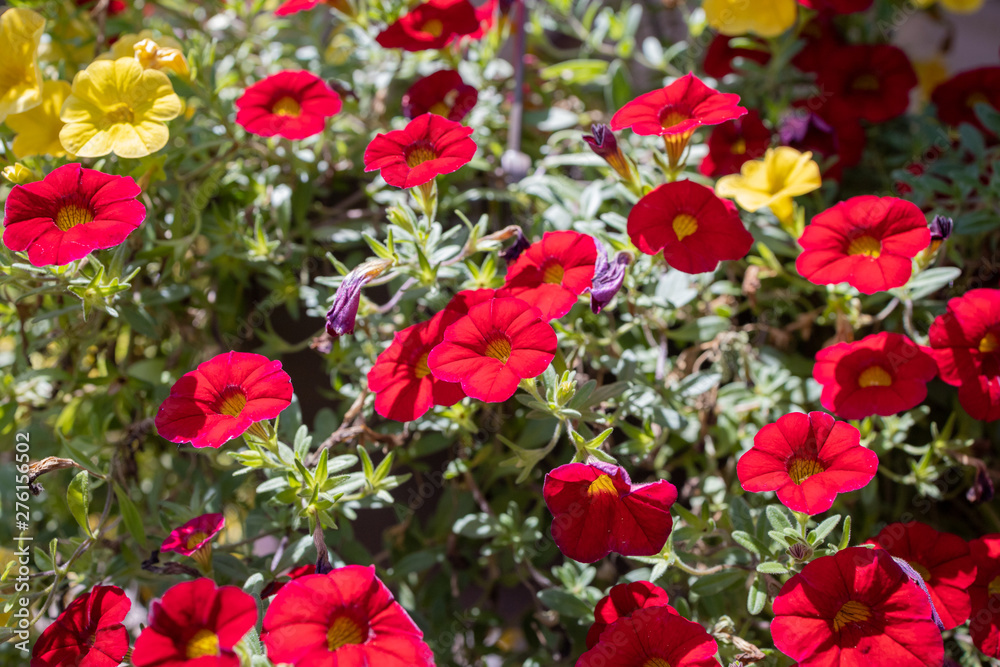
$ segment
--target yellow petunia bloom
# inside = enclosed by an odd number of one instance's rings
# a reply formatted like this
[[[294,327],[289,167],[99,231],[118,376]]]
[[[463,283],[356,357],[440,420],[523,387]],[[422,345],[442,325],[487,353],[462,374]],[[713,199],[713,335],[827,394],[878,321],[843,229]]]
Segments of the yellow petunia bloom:
[[[121,58],[114,60],[96,60],[74,77],[71,94],[62,108],[61,118],[66,124],[60,132],[60,140],[66,150],[81,157],[97,157],[112,152],[121,157],[132,158],[144,157],[161,149],[168,142],[169,134],[166,122],[178,116],[182,109],[181,99],[175,94],[167,74],[151,69],[144,70],[135,58]]]
[[[820,167],[812,158],[812,152],[802,153],[790,147],[782,147],[768,149],[763,159],[750,161],[744,164],[740,174],[727,175],[719,179],[716,185],[716,194],[721,197],[733,198],[742,209],[753,212],[767,206],[781,222],[788,223],[793,217],[793,198],[818,189],[821,185]]]
[[[798,5],[796,0],[703,0],[702,7],[709,26],[723,35],[734,36],[753,34],[763,37],[774,37],[784,33],[796,23]]]
[[[19,163],[4,167],[0,174],[7,180],[15,184],[23,184],[37,180],[37,176],[30,169]]]
[[[66,153],[58,135],[64,124],[60,118],[60,111],[71,90],[70,84],[63,81],[44,81],[42,91],[42,103],[29,111],[9,116],[6,122],[9,128],[17,133],[12,144],[13,153],[18,159],[36,155],[49,155],[53,157],[63,157]]]
[[[9,115],[20,113],[37,106],[42,101],[42,81],[37,59],[37,53],[45,23],[44,18],[36,12],[21,8],[13,8],[5,11],[0,17],[0,123]]]
[[[145,69],[169,70],[185,78],[189,77],[189,68],[183,53],[183,47],[177,40],[169,36],[157,36],[150,30],[144,30],[139,33],[122,35],[115,43],[110,51],[101,55],[98,59],[136,58]]]
[[[984,0],[939,0],[939,4],[947,10],[956,13],[962,13],[969,14],[977,12],[984,5]],[[936,0],[916,0],[917,7],[925,8],[934,4]]]

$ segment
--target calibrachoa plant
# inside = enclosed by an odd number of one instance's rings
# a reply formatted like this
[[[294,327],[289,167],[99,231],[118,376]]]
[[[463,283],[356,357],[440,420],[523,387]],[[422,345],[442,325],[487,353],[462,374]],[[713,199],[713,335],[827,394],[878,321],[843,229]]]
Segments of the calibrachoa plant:
[[[982,40],[997,17],[983,0],[695,0],[615,3],[508,0],[205,0],[26,0],[0,6],[0,439],[0,665],[40,667],[838,667],[979,667],[1000,661],[1000,464],[1000,63],[994,43],[969,67],[954,46]],[[914,38],[916,26],[933,26],[941,41]]]

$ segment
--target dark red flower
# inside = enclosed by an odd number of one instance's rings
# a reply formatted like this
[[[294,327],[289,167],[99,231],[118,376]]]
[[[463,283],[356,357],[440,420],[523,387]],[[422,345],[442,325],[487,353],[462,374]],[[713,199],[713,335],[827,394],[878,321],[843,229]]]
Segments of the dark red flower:
[[[591,287],[594,276],[597,251],[594,239],[590,236],[572,231],[545,232],[541,240],[531,245],[508,269],[504,294],[521,299],[540,311],[542,319],[549,320],[565,316],[578,301],[578,297]]]
[[[107,10],[108,16],[115,16],[123,12],[128,8],[128,4],[123,0],[110,0]],[[97,0],[75,0],[76,6],[91,9],[97,4]]]
[[[192,667],[239,667],[241,661],[232,648],[255,626],[258,616],[257,606],[253,597],[234,586],[217,587],[211,579],[202,578],[175,585],[150,606],[148,622],[136,642],[131,658],[133,667],[160,667],[188,665]]]
[[[440,70],[417,81],[407,90],[402,99],[402,109],[405,117],[412,119],[427,113],[432,113],[456,122],[461,122],[477,103],[478,91],[473,87],[464,83],[459,73],[454,70]]]
[[[576,663],[576,667],[718,667],[719,663],[714,656],[718,649],[717,643],[701,626],[682,617],[669,606],[659,606],[636,611],[630,616],[616,621],[605,629],[596,645],[582,655]]]
[[[816,10],[821,13],[842,14],[847,14],[859,12],[867,10],[872,4],[873,0],[798,0],[799,4],[805,7]]]
[[[749,492],[776,491],[780,501],[791,510],[812,515],[823,513],[831,508],[837,494],[861,489],[873,479],[878,467],[878,456],[872,451],[860,445],[860,431],[849,424],[837,421],[825,412],[790,413],[760,429],[754,438],[754,446],[738,460],[737,473],[743,489]]]
[[[706,74],[712,78],[719,79],[738,71],[732,62],[738,57],[762,65],[766,64],[770,61],[771,55],[766,40],[754,37],[743,37],[737,38],[721,34],[717,34],[708,45],[703,64],[703,68]],[[732,47],[731,42],[735,39],[745,42],[751,39],[757,48],[745,47]]]
[[[654,255],[662,250],[667,263],[680,271],[691,274],[714,271],[720,261],[740,259],[752,248],[753,238],[745,228],[734,205],[730,202],[717,197],[712,189],[688,180],[684,180],[660,185],[640,199],[629,214],[627,228],[630,239],[644,253]]]
[[[834,56],[844,45],[830,14],[819,14],[803,25],[799,35],[805,42],[804,46],[795,55],[791,61],[794,66],[804,72],[815,73],[819,71],[827,59]]]
[[[6,197],[3,242],[11,251],[27,251],[29,263],[36,266],[63,265],[87,255],[94,250],[114,247],[122,243],[145,219],[146,209],[136,198],[142,191],[132,178],[105,174],[74,163],[56,168],[41,181],[15,186]]]
[[[403,129],[377,135],[369,144],[364,155],[365,171],[379,170],[384,180],[390,185],[402,188],[410,188],[430,182],[438,175],[454,172],[470,161],[475,154],[476,144],[470,137],[473,129],[434,114],[428,113],[414,119]]]
[[[856,45],[842,46],[824,60],[818,72],[818,83],[824,95],[830,98],[825,119],[860,118],[874,123],[883,122],[903,114],[909,105],[909,94],[919,81],[906,54],[898,46],[881,45]]]
[[[771,623],[771,632],[776,648],[799,662],[800,667],[815,667],[837,665],[891,665],[895,667],[929,667],[942,665],[944,657],[943,642],[940,631],[932,619],[930,602],[919,586],[908,578],[901,568],[885,550],[851,547],[810,562],[784,585],[773,603],[774,619]]]
[[[467,314],[448,326],[442,342],[432,349],[427,360],[431,371],[437,379],[447,382],[459,382],[463,391],[470,397],[487,402],[502,402],[513,396],[521,379],[536,377],[544,372],[554,358],[557,342],[556,334],[549,325],[540,318],[539,311],[520,299],[505,297],[493,299],[471,306]]]
[[[666,480],[634,486],[624,468],[599,462],[588,463],[573,463],[560,466],[546,475],[543,492],[546,504],[553,517],[552,533],[554,541],[564,555],[580,562],[595,562],[613,552],[628,556],[650,556],[660,553],[672,529],[670,508],[677,498],[676,488]]]
[[[211,561],[211,541],[225,526],[224,514],[215,513],[198,516],[172,531],[164,541],[160,548],[161,552],[176,552],[194,558],[207,570],[208,565]]]
[[[908,282],[912,273],[913,258],[930,244],[930,233],[926,219],[919,207],[908,201],[892,197],[863,195],[841,202],[814,217],[798,241],[804,250],[796,260],[796,267],[801,275],[815,284],[822,285],[846,282],[863,293],[870,294],[902,286]]]
[[[156,428],[161,436],[172,442],[179,443],[189,442],[195,447],[218,447],[244,433],[255,423],[274,418],[290,404],[293,391],[289,376],[282,370],[280,361],[272,361],[261,355],[231,351],[216,356],[180,378],[173,386],[169,396],[160,407],[155,419]]]
[[[763,156],[770,146],[772,135],[771,131],[763,124],[757,111],[752,110],[743,118],[725,122],[717,126],[712,130],[707,143],[709,152],[699,166],[699,171],[704,175],[714,178],[730,174],[739,173],[743,164],[749,161]]]
[[[920,575],[927,587],[933,604],[946,630],[961,626],[970,616],[970,598],[968,589],[976,579],[976,568],[971,558],[968,544],[961,538],[953,534],[940,532],[925,524],[917,522],[891,524],[882,529],[869,543],[877,545],[886,550],[893,556],[905,560]]]
[[[960,73],[936,87],[932,94],[932,102],[937,106],[937,114],[941,121],[947,124],[956,126],[962,123],[969,123],[984,132],[988,131],[975,113],[975,106],[980,103],[987,103],[995,109],[1000,109],[1000,66],[991,66],[978,68]]]
[[[1000,533],[984,536],[969,543],[971,556],[977,569],[976,580],[969,589],[971,600],[970,633],[974,643],[989,658],[1000,659]]]
[[[927,397],[926,384],[937,375],[937,367],[926,348],[897,333],[882,332],[851,343],[843,342],[826,348],[817,353],[812,377],[823,386],[821,397],[822,406],[844,419],[860,419],[874,414],[888,416],[916,407]]]
[[[429,0],[412,9],[389,26],[376,37],[376,41],[385,48],[401,48],[407,51],[420,51],[430,49],[441,49],[455,38],[476,32],[480,27],[480,19],[471,3],[467,0]]]
[[[261,592],[261,598],[267,598],[273,596],[290,581],[309,575],[316,574],[316,566],[312,563],[294,568],[284,575],[284,579],[278,578],[268,584]]]
[[[398,421],[412,421],[423,415],[434,405],[450,406],[464,398],[465,394],[459,384],[440,380],[431,373],[427,360],[430,350],[443,341],[445,329],[462,315],[446,310],[437,314],[429,321],[414,325],[396,333],[390,346],[380,354],[367,376],[369,389],[376,393],[375,410],[384,417]]]
[[[601,599],[596,605],[594,615],[595,620],[587,635],[586,643],[588,650],[596,646],[602,633],[608,626],[622,618],[627,618],[637,611],[647,608],[668,606],[669,600],[668,594],[662,589],[647,581],[639,581],[634,583],[616,585],[611,588],[608,595]]]
[[[286,70],[270,76],[248,87],[236,101],[236,122],[250,133],[266,137],[278,135],[293,140],[303,139],[324,132],[327,118],[336,114],[341,110],[342,104],[339,95],[320,78],[307,71]]]
[[[947,311],[933,322],[929,332],[929,342],[943,380],[949,384],[959,387],[959,401],[972,418],[988,421],[1000,420],[1000,289],[975,289],[949,301]]]
[[[261,639],[272,662],[292,664],[296,667],[350,667],[368,665],[383,667],[434,667],[433,653],[422,640],[422,633],[385,585],[376,577],[374,568],[351,565],[323,574],[306,575],[287,583],[272,600],[264,618]]]
[[[122,622],[131,608],[131,602],[120,588],[113,586],[97,586],[90,591],[74,599],[51,625],[46,628],[33,645],[30,667],[63,667],[69,665],[77,667],[115,667],[122,662],[129,648],[129,635]]]

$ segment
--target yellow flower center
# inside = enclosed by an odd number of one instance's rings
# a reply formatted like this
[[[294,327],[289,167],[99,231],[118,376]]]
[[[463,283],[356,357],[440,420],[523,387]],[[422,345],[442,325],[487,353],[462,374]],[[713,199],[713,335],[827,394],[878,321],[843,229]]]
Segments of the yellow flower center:
[[[886,387],[891,386],[893,382],[892,377],[883,367],[875,365],[868,368],[859,375],[858,383],[860,387],[865,388],[873,386],[882,386]]]
[[[189,641],[186,648],[186,655],[187,659],[192,660],[207,656],[220,656],[219,643],[219,638],[215,633],[207,629],[200,629]]]
[[[673,219],[672,224],[673,230],[677,237],[678,241],[680,241],[696,232],[698,228],[698,221],[694,216],[687,214],[680,214]]]
[[[877,77],[872,74],[865,74],[855,78],[852,84],[852,88],[856,91],[877,91],[880,87],[880,83]]]
[[[508,361],[512,350],[510,341],[506,337],[498,336],[488,341],[484,354],[489,357],[496,359],[504,363]]]
[[[417,379],[422,379],[431,373],[427,362],[428,353],[424,353],[418,360],[415,366],[414,374]]]
[[[737,139],[731,146],[731,151],[733,154],[742,155],[746,153],[747,148],[746,141],[742,139]]]
[[[991,353],[997,350],[1000,345],[1000,341],[996,335],[992,332],[989,332],[980,340],[978,348],[981,353]]]
[[[430,106],[429,112],[443,117],[448,117],[451,111],[448,105],[443,102],[437,102],[431,108]]]
[[[198,531],[189,536],[186,545],[186,549],[190,550],[194,549],[209,536],[207,533]]]
[[[89,209],[70,204],[62,207],[57,213],[55,217],[55,225],[62,231],[66,231],[78,225],[89,223],[95,218]]]
[[[561,284],[564,276],[564,268],[560,264],[553,262],[546,265],[543,270],[542,281],[548,284]]]
[[[908,561],[908,563],[912,569],[916,571],[921,577],[925,583],[929,583],[932,576],[929,570],[921,564],[913,561]]]
[[[409,148],[406,153],[406,162],[409,167],[413,168],[425,162],[438,158],[436,151],[430,146],[426,144],[418,144]]]
[[[989,98],[984,93],[980,91],[969,95],[966,99],[966,103],[967,107],[971,108],[980,103],[985,103],[989,104],[990,102]]]
[[[670,667],[670,665],[665,659],[659,658],[652,658],[643,663],[642,667]]]
[[[988,586],[988,596],[1000,595],[1000,575],[991,580]]]
[[[272,107],[272,113],[275,115],[293,117],[298,117],[301,113],[301,106],[294,98],[287,96],[279,99]]]
[[[660,115],[661,126],[665,129],[670,128],[690,119],[690,115],[672,107],[668,106],[661,110]]]
[[[343,646],[363,643],[365,639],[363,630],[355,621],[348,617],[344,616],[340,616],[334,620],[327,632],[328,651],[334,652]]]
[[[134,113],[131,107],[125,103],[118,103],[112,107],[106,112],[105,117],[108,126],[121,123],[125,123],[130,124],[134,122]]]
[[[864,255],[873,258],[879,258],[881,251],[881,242],[869,235],[864,235],[856,238],[852,239],[848,247],[847,251],[849,255]]]
[[[429,34],[435,37],[439,37],[443,32],[444,27],[442,22],[436,19],[432,19],[424,23],[421,27],[421,31]]]
[[[247,402],[247,396],[240,387],[230,386],[223,391],[217,404],[216,409],[219,413],[235,417],[240,415]]]
[[[825,471],[825,467],[819,460],[807,458],[794,458],[788,467],[788,473],[794,483],[800,485],[810,477]]]
[[[860,602],[851,600],[845,603],[835,616],[833,621],[834,625],[834,631],[838,632],[849,624],[867,622],[872,616],[870,607]]]
[[[587,490],[587,494],[592,497],[602,494],[612,494],[617,496],[618,492],[613,480],[609,475],[602,474],[589,485]]]

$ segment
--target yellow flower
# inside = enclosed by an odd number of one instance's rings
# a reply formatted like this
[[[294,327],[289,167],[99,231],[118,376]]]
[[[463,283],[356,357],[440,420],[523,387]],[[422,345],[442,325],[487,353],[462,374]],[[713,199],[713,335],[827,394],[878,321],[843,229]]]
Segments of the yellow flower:
[[[53,157],[60,157],[67,154],[58,137],[63,124],[60,118],[61,107],[70,94],[71,85],[63,81],[44,81],[42,92],[42,103],[29,111],[9,116],[6,122],[9,128],[17,133],[12,144],[13,153],[18,159],[36,155],[49,155]]]
[[[132,158],[144,157],[161,149],[168,142],[169,132],[165,122],[178,116],[182,108],[180,98],[174,93],[168,77],[158,70],[144,70],[135,58],[120,58],[115,60],[96,60],[74,77],[71,94],[62,108],[61,118],[66,124],[60,132],[60,140],[67,151],[81,157],[97,157],[112,152],[121,157]]]
[[[977,12],[984,5],[984,0],[940,0],[940,4],[947,10],[956,13],[962,13],[969,14]],[[935,0],[916,0],[917,6],[923,8],[928,7],[934,4]]]
[[[949,72],[944,58],[940,55],[936,55],[931,58],[926,60],[921,60],[913,59],[911,62],[917,75],[919,88],[924,101],[930,100],[932,94],[938,85],[949,79]]]
[[[42,16],[31,10],[20,8],[13,8],[5,11],[0,17],[0,123],[9,115],[23,112],[38,105],[42,98],[42,81],[37,60],[37,53],[45,22]]]
[[[812,158],[812,152],[801,153],[793,148],[783,146],[773,149],[768,149],[763,159],[750,161],[744,164],[739,175],[734,174],[720,178],[716,185],[717,196],[734,199],[743,209],[752,212],[767,206],[781,222],[789,222],[793,214],[793,203],[792,198],[818,189],[821,185],[820,167]]]
[[[186,79],[189,75],[189,68],[183,54],[182,45],[175,39],[169,36],[157,36],[150,30],[144,30],[137,34],[126,34],[121,36],[112,47],[111,51],[102,54],[99,59],[135,58],[146,69],[170,70]]]
[[[7,180],[15,184],[23,184],[37,180],[36,176],[30,169],[19,163],[4,167],[0,174]]]
[[[709,25],[719,33],[729,36],[737,36],[750,33],[765,37],[773,37],[782,34],[794,25],[797,17],[797,0],[703,0],[702,7]]]

